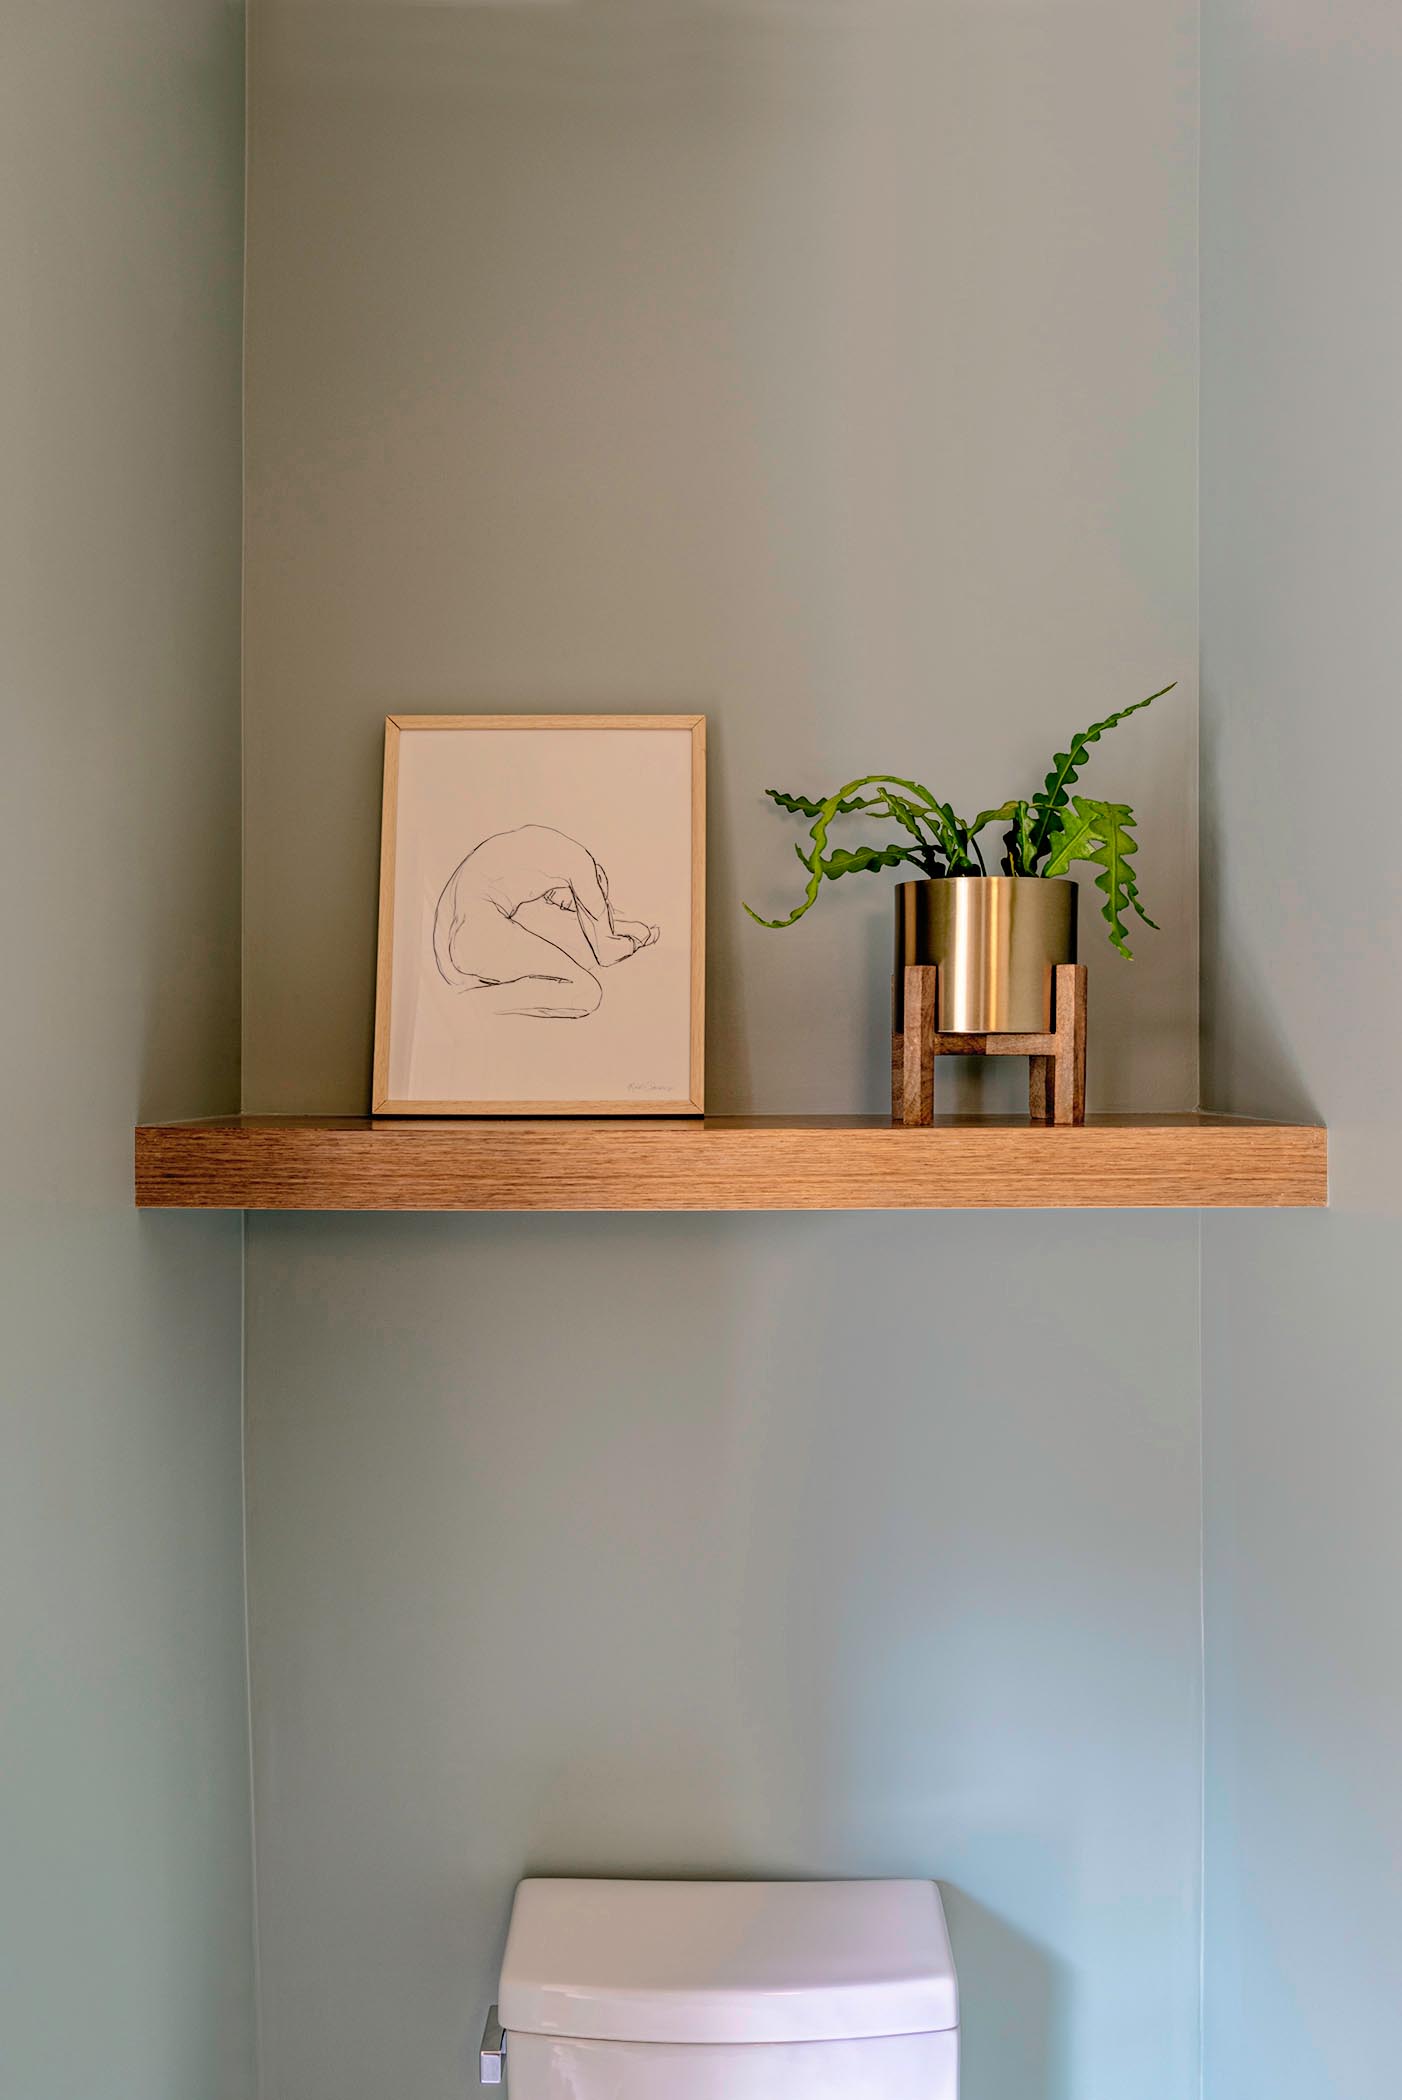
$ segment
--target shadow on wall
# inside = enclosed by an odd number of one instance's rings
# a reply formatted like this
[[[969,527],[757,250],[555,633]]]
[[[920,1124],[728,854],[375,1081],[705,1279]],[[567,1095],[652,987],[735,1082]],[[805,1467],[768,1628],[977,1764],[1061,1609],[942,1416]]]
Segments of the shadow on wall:
[[[1230,870],[1236,863],[1224,850],[1227,823],[1220,773],[1219,708],[1210,678],[1204,684],[1200,732],[1201,781],[1199,810],[1201,865],[1215,874],[1201,890],[1200,947],[1203,986],[1231,986],[1231,1000],[1203,998],[1200,1055],[1202,1105],[1209,1110],[1230,1104],[1232,1112],[1307,1122],[1324,1120],[1289,1046],[1299,1036],[1280,989],[1250,960],[1260,952],[1260,943],[1237,937],[1234,928],[1240,907]],[[1278,876],[1279,919],[1309,943],[1310,898],[1287,895],[1291,877],[1283,868]],[[1258,919],[1256,903],[1250,900],[1249,916]]]
[[[1070,2100],[1066,2036],[1067,1980],[1063,1963],[961,1889],[941,1883],[959,1977],[961,2001],[961,2086],[977,2100]],[[996,2021],[995,2009],[1001,2004],[1016,2008],[1014,2017]]]

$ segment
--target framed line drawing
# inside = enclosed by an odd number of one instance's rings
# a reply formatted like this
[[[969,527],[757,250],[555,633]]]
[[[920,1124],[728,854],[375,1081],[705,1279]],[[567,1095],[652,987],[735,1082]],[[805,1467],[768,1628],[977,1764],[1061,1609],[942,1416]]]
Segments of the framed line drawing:
[[[379,1115],[699,1115],[704,1099],[705,716],[694,715],[585,716],[395,715],[386,718],[372,1113]]]

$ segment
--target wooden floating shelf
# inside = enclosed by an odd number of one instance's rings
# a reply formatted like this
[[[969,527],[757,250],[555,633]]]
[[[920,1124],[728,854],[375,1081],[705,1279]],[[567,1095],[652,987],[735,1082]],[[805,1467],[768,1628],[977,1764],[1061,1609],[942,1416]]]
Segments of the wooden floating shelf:
[[[310,1211],[736,1211],[1009,1208],[1318,1207],[1327,1203],[1327,1134],[1324,1128],[1185,1113],[1093,1116],[1080,1127],[1049,1127],[1003,1118],[942,1118],[929,1128],[900,1128],[879,1117],[478,1120],[247,1117],[143,1126],[136,1131],[136,1202],[140,1207]]]

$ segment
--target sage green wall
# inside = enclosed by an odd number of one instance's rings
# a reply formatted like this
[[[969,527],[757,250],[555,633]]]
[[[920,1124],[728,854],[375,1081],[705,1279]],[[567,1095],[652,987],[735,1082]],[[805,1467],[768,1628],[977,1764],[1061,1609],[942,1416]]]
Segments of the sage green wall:
[[[973,802],[1032,777],[1065,730],[1176,675],[1182,691],[1103,751],[1103,781],[1143,807],[1147,896],[1166,929],[1129,974],[1094,950],[1095,1082],[1102,1103],[1195,1100],[1195,5],[783,5],[780,0],[595,0],[566,7],[256,4],[251,18],[245,1092],[250,1108],[362,1108],[367,1100],[381,718],[389,709],[695,709],[712,720],[711,1101],[716,1108],[879,1108],[885,1090],[889,899],[871,882],[782,940],[748,925],[737,900],[791,895],[790,835],[759,793],[892,764],[928,770]],[[248,1245],[249,1543],[266,2100],[435,2100],[460,2091],[517,1875],[534,1867],[937,1874],[948,1884],[968,2020],[967,2100],[1183,2100],[1196,2093],[1200,1739],[1197,1232],[1190,1218],[924,1217],[807,1219],[250,1219]]]
[[[1198,2067],[1199,1629],[1197,1225],[1192,1216],[939,1217],[250,1219],[248,1281],[249,1527],[265,2100],[455,2100],[495,1978],[514,1880],[526,1872],[935,1875],[945,1884],[962,1985],[968,2100],[1196,2100]]]
[[[5,2100],[248,2100],[254,2089],[249,1818],[240,1481],[240,1221],[225,1217],[137,1217],[131,1201],[131,1129],[138,1117],[220,1110],[236,1104],[238,1043],[239,386],[242,194],[242,9],[218,0],[9,0],[0,23],[0,670],[7,729],[0,789],[0,880],[5,924],[0,1282],[4,1464],[0,1467],[0,2087]]]
[[[1402,1996],[1398,1990],[1402,1770],[1402,1537],[1396,1502],[1402,1455],[1396,1301],[1402,1254],[1402,1128],[1394,1047],[1402,1026],[1402,890],[1390,834],[1389,785],[1402,767],[1402,722],[1392,689],[1402,644],[1399,592],[1402,299],[1395,262],[1395,201],[1402,192],[1402,17],[1384,0],[1337,0],[1328,8],[1206,0],[1204,53],[1203,456],[1205,1084],[1214,1105],[1321,1116],[1331,1127],[1331,1211],[1315,1216],[1204,1221],[1204,1392],[1207,1464],[1207,2090],[1210,2100],[1392,2100],[1402,2074]]]
[[[245,1102],[258,1110],[363,1110],[368,1098],[382,724],[386,711],[707,710],[711,725],[710,1107],[881,1108],[888,1100],[889,901],[884,877],[832,893],[820,914],[783,939],[752,926],[738,900],[785,908],[795,895],[794,831],[762,798],[766,784],[832,784],[884,765],[931,775],[962,808],[1035,786],[1060,738],[1176,677],[1181,689],[1100,749],[1094,777],[1142,811],[1146,898],[1164,927],[1131,973],[1096,948],[1094,1091],[1102,1106],[1183,1107],[1196,1102],[1196,0],[931,6],[927,0],[598,0],[566,5],[327,5],[254,0],[248,339]]]

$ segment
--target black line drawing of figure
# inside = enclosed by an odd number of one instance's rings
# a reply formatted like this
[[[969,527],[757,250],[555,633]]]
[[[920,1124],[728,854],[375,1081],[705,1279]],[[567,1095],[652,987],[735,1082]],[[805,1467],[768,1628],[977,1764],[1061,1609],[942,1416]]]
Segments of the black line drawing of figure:
[[[604,994],[599,979],[583,963],[543,933],[517,919],[523,908],[540,901],[574,917],[590,954],[601,969],[620,963],[659,940],[659,926],[616,917],[609,902],[607,873],[584,846],[552,827],[530,824],[483,838],[464,858],[447,881],[436,907],[432,945],[440,976],[454,990],[482,995],[492,1013],[556,1020],[586,1018],[597,1010]]]

